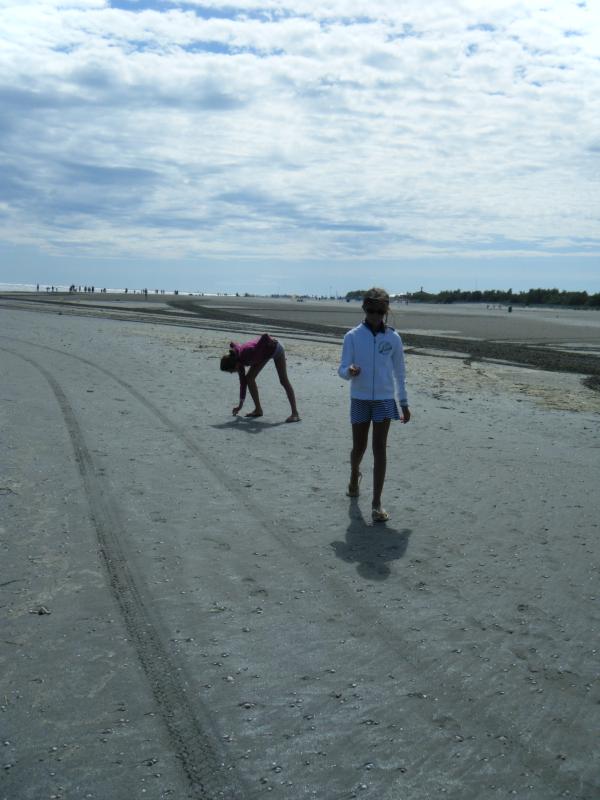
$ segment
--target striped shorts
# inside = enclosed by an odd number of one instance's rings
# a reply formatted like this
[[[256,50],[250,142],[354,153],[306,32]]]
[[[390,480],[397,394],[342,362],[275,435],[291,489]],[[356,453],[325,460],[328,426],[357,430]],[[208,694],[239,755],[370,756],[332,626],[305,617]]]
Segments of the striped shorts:
[[[395,399],[375,400],[364,400],[351,398],[350,418],[352,424],[371,422],[381,422],[386,419],[395,420],[399,420],[400,416]]]

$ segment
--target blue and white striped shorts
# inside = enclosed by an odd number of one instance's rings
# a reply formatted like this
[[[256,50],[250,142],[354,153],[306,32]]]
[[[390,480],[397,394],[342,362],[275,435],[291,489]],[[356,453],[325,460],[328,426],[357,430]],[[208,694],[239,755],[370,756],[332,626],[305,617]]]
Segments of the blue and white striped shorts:
[[[364,400],[351,398],[350,418],[352,424],[371,422],[381,422],[386,419],[399,420],[400,416],[395,399],[373,400]]]

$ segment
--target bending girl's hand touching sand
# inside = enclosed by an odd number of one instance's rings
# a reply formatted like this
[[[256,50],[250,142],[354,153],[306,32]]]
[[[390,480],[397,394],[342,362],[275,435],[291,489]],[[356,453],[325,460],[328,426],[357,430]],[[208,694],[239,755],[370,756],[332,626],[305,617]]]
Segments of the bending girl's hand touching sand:
[[[350,376],[355,377],[359,375],[361,371],[361,369],[359,366],[352,364],[348,369]]]

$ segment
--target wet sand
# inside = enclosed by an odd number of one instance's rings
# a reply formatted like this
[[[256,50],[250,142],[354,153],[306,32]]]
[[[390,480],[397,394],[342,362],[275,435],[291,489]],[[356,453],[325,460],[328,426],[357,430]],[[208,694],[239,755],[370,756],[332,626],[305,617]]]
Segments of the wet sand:
[[[230,416],[237,392],[234,377],[218,372],[218,357],[229,342],[261,329],[238,320],[138,322],[97,309],[81,316],[65,308],[0,307],[0,599],[2,617],[3,683],[0,707],[4,763],[0,797],[231,798],[420,800],[438,795],[464,800],[513,796],[535,800],[564,797],[591,800],[598,795],[598,568],[600,396],[582,385],[581,376],[431,353],[407,355],[412,422],[391,429],[385,497],[391,523],[374,527],[369,520],[370,458],[366,456],[361,498],[345,498],[349,453],[348,386],[336,376],[340,336],[280,331],[303,419],[297,426],[282,423],[289,410],[273,369],[265,368],[259,381],[266,415],[258,421]]]
[[[401,332],[404,344],[415,352],[449,352],[461,354],[472,361],[501,361],[545,370],[578,373],[587,377],[587,384],[596,390],[600,389],[600,312],[594,311],[523,309],[509,313],[506,308],[502,309],[473,305],[411,305],[393,304],[388,321]],[[260,298],[205,298],[174,301],[178,310],[186,309],[207,319],[247,321],[261,320],[266,327],[277,325],[288,331],[298,326],[309,332],[342,336],[348,328],[359,323],[363,316],[358,303],[296,302],[288,300],[267,300]]]
[[[528,307],[513,306],[510,314],[507,307],[482,304],[414,304],[392,303],[389,322],[405,335],[411,334],[529,344],[545,344],[569,348],[578,345],[600,354],[600,309],[583,309]],[[359,303],[353,302],[323,300],[319,301],[307,300],[301,302],[287,298],[168,295],[116,294],[4,293],[0,299],[10,297],[32,302],[65,303],[87,307],[127,308],[148,311],[155,309],[170,311],[176,306],[220,311],[232,315],[241,314],[264,320],[312,325],[325,328],[346,329],[358,323],[362,317]]]
[[[512,306],[513,311],[509,313],[507,307],[494,307],[483,304],[412,304],[392,303],[389,323],[405,334],[417,334],[456,338],[472,338],[506,342],[572,345],[579,344],[595,347],[600,354],[600,309],[550,309]],[[198,298],[193,302],[210,307],[247,313],[275,320],[288,320],[344,328],[351,327],[363,318],[359,302],[329,301],[299,301],[262,298]]]
[[[406,347],[420,353],[455,353],[474,361],[500,361],[544,370],[575,373],[585,377],[588,386],[600,392],[600,311],[591,309],[515,308],[510,314],[506,307],[495,307],[473,304],[435,305],[394,303],[388,321],[401,332]],[[38,294],[24,293],[20,295],[0,295],[0,305],[14,306],[16,302],[23,308],[62,308],[64,313],[94,314],[119,319],[144,318],[148,321],[161,321],[194,327],[227,325],[258,326],[259,330],[281,330],[288,334],[307,333],[315,337],[342,337],[346,330],[359,322],[362,316],[359,304],[342,301],[298,301],[287,298],[230,297],[157,295]]]

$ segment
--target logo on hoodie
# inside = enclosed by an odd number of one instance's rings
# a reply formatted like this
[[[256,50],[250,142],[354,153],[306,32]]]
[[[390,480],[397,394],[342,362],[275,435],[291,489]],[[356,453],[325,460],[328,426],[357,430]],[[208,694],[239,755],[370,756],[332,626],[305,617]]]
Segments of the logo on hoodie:
[[[384,341],[379,344],[378,350],[381,355],[387,355],[391,352],[392,348],[392,344],[388,341]]]

